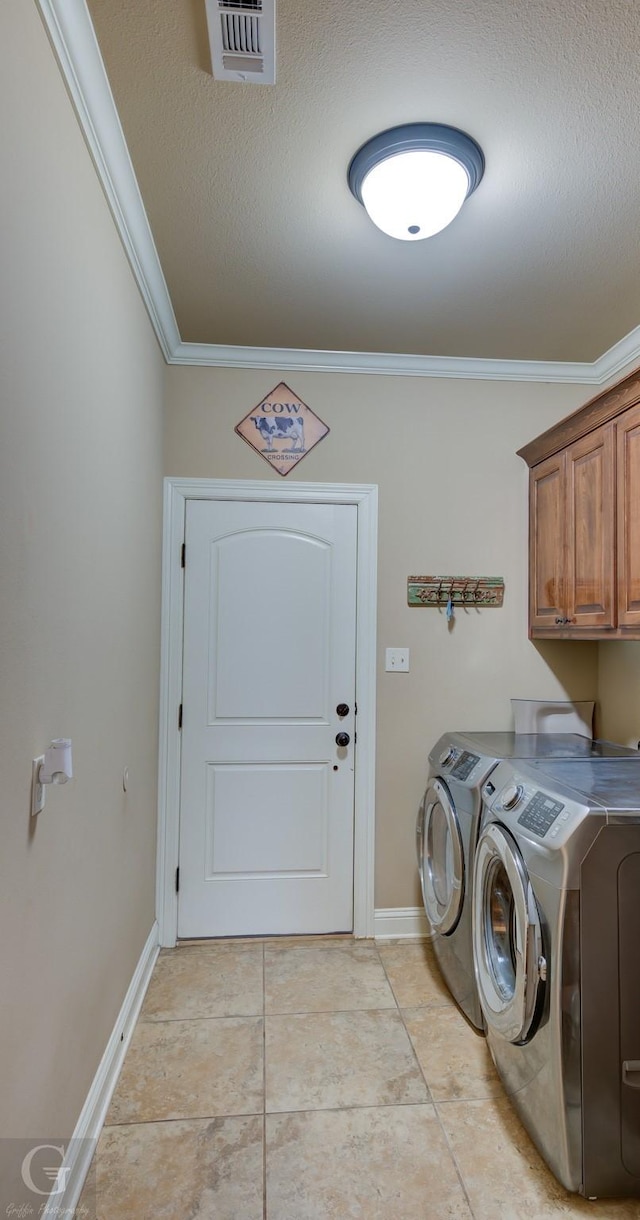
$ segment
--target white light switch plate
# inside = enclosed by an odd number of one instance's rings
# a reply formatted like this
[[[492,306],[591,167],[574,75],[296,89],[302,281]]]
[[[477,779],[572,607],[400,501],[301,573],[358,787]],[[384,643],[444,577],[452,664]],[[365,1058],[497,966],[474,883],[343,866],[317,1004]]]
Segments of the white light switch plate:
[[[385,670],[391,672],[409,672],[409,648],[387,648],[385,652]]]

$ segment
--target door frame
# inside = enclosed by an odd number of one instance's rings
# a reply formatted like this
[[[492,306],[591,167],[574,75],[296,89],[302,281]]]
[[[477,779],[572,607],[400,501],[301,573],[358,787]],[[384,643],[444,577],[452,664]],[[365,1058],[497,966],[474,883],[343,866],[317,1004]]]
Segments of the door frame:
[[[182,561],[187,499],[336,504],[356,504],[357,515],[356,696],[358,706],[354,806],[353,936],[372,937],[374,932],[375,770],[376,688],[377,539],[377,485],[296,482],[286,488],[266,481],[181,478],[164,479],[160,706],[159,717],[158,835],[157,848],[156,905],[160,946],[173,947],[177,942],[178,900],[176,877],[179,859],[181,736],[177,717],[182,699],[184,578]]]

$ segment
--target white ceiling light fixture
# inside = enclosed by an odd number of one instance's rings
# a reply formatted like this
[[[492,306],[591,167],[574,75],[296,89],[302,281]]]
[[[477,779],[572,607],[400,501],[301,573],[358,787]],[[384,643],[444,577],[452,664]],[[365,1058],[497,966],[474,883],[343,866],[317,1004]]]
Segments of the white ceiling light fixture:
[[[453,127],[431,123],[417,123],[403,125],[384,131],[371,139],[356,152],[349,166],[348,179],[350,190],[363,206],[376,226],[391,237],[408,241],[423,240],[441,231],[455,218],[465,201],[478,185],[484,173],[484,156],[478,144],[467,134]]]

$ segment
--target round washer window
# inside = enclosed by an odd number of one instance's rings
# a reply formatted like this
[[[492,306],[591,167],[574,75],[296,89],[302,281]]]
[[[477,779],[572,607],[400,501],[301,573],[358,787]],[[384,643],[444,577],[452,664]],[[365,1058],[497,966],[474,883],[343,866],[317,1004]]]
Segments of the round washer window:
[[[534,1034],[541,1011],[545,973],[541,968],[543,950],[540,917],[531,882],[516,842],[508,829],[495,822],[489,822],[482,831],[476,851],[473,896],[472,937],[479,997],[488,1029],[520,1045]]]

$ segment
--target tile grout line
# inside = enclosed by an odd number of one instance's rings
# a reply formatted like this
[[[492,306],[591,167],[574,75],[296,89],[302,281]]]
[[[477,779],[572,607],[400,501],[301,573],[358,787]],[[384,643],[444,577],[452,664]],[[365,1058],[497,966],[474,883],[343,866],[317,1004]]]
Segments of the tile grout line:
[[[404,1017],[404,1012],[397,998],[390,978],[388,974],[382,957],[380,957],[382,968],[395,1001],[398,1012],[409,1043],[414,1060],[418,1068],[418,1070],[427,1090],[429,1101],[435,1108],[435,1104],[428,1081],[419,1059]]]
[[[263,1014],[259,1012],[228,1012],[223,1014],[215,1015],[188,1016],[168,1017],[156,1017],[140,1019],[136,1024],[136,1028],[140,1025],[161,1025],[181,1022],[184,1023],[208,1021],[222,1021],[244,1019],[242,1020],[260,1019]]]
[[[398,1002],[398,1011],[402,1025],[408,1040],[415,1063],[426,1088],[430,1104],[435,1108],[435,1103],[430,1086],[417,1054],[416,1050],[405,1020],[404,1011]]]
[[[383,959],[380,953],[379,949],[377,949],[378,959],[379,961],[392,996],[397,1010],[399,1013],[400,1007],[393,986],[390,979]]]
[[[373,1109],[408,1109],[427,1106],[435,1110],[435,1103],[430,1099],[419,1101],[401,1101],[397,1100],[381,1101],[353,1102],[344,1106],[333,1104],[329,1106],[307,1106],[300,1109],[272,1110],[267,1113],[267,1117],[280,1116],[284,1114],[326,1113],[331,1112],[368,1110]]]
[[[186,1123],[210,1122],[219,1119],[224,1120],[257,1117],[280,1117],[284,1115],[296,1115],[308,1113],[326,1113],[348,1111],[391,1109],[408,1109],[428,1106],[435,1109],[438,1104],[457,1104],[459,1098],[454,1102],[433,1103],[433,1100],[404,1102],[396,1100],[386,1102],[382,1101],[339,1105],[307,1107],[303,1109],[272,1110],[266,1113],[262,1110],[220,1114],[216,1113],[210,1114],[182,1115],[161,1118],[134,1119],[105,1125],[104,1129],[109,1131],[136,1126],[160,1126],[166,1124],[179,1122]],[[490,1099],[480,1099],[485,1101]]]
[[[442,1132],[445,1143],[450,1155],[472,1218],[476,1217],[475,1216],[461,1169],[441,1117],[439,1106],[441,1103],[437,1101],[433,1095],[425,1073],[420,1064],[419,1064],[425,1084],[428,1090],[435,1116]],[[400,1009],[402,1020],[410,1041],[413,1047],[413,1040],[405,1022],[404,1011]],[[415,1053],[417,1059],[417,1054],[413,1048]]]
[[[262,1111],[242,1111],[233,1113],[217,1114],[195,1114],[172,1116],[161,1118],[151,1118],[124,1120],[116,1123],[104,1124],[103,1131],[110,1131],[137,1126],[160,1126],[164,1124],[181,1122],[186,1123],[210,1122],[218,1120],[237,1119],[257,1117],[262,1116]]]
[[[398,1011],[416,1063],[422,1079],[423,1079],[434,1114],[441,1130],[465,1198],[472,1218],[475,1216],[458,1161],[454,1154],[446,1131],[442,1122],[437,1103],[432,1093],[427,1077],[418,1057],[411,1035],[406,1023],[403,1009],[397,1000],[391,981],[388,976],[384,962],[381,957],[381,963],[393,995],[396,1000]],[[429,1005],[419,1006],[427,1008],[434,1006]]]
[[[354,1014],[360,1012],[384,1012],[391,1013],[397,1010],[397,1004],[394,996],[394,1004],[385,1006],[378,1004],[371,1007],[367,1006],[361,1006],[345,1008],[308,1009],[283,1011],[279,1012],[270,1012],[267,1014],[270,1018],[275,1017],[294,1017],[317,1016],[344,1015]]]
[[[474,1216],[474,1212],[468,1195],[467,1188],[462,1175],[462,1171],[453,1150],[443,1122],[440,1117],[440,1110],[433,1094],[421,1063],[418,1058],[417,1050],[413,1045],[413,1039],[407,1029],[404,1010],[399,1008],[401,1020],[403,1025],[415,1059],[427,1090],[434,1114],[444,1138],[445,1146],[449,1152],[453,1166],[456,1171],[458,1181],[461,1186],[463,1195],[466,1199],[469,1210],[469,1215]],[[429,1004],[424,1006],[428,1008]]]
[[[138,1023],[142,1025],[158,1026],[166,1024],[217,1021],[246,1020],[261,1020],[263,1016],[276,1017],[293,1017],[339,1015],[345,1015],[358,1012],[393,1012],[401,1008],[393,994],[393,1004],[382,1005],[378,1003],[372,1006],[361,1006],[344,1008],[298,1009],[285,1010],[266,1013],[227,1013],[223,1015],[186,1017],[148,1018]],[[429,1005],[409,1006],[416,1009],[437,1007],[446,1008],[447,1004]]]
[[[334,1105],[323,1107],[307,1107],[303,1109],[293,1109],[270,1111],[267,1116],[278,1117],[295,1116],[303,1114],[326,1114],[337,1113],[404,1109],[404,1110],[429,1108],[434,1109],[434,1104],[429,1101],[421,1101],[401,1102],[395,1101],[379,1102],[354,1103],[347,1105]]]
[[[466,1199],[468,1204],[471,1217],[475,1219],[475,1214],[462,1172],[447,1132],[441,1117],[440,1112],[439,1105],[448,1103],[438,1103],[434,1102],[434,1107],[438,1122],[443,1133],[444,1139],[454,1164]]]

